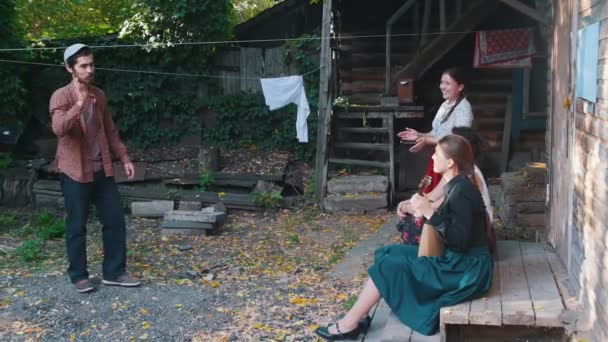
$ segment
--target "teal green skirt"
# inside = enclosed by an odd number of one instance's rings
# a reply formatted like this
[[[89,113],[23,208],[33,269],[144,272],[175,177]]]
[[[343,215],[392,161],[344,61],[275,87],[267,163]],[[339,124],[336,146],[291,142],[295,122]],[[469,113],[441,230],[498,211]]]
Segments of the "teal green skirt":
[[[418,257],[418,246],[398,245],[389,245],[375,251],[375,263],[369,268],[368,273],[385,301],[402,322],[412,329],[424,335],[433,335],[438,329],[440,311],[441,307],[449,306],[481,296],[490,289],[493,276],[493,260],[487,247],[478,247],[472,248],[465,254],[447,250],[442,257]]]

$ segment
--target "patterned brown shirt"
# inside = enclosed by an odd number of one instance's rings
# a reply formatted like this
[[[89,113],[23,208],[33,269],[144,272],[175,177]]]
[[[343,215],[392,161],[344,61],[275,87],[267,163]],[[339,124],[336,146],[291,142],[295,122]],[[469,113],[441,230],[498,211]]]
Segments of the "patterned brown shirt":
[[[88,183],[93,181],[93,163],[91,159],[87,137],[92,132],[87,132],[87,128],[82,116],[83,109],[77,105],[77,96],[73,84],[71,83],[53,92],[49,108],[52,121],[52,130],[58,137],[58,143],[56,157],[57,170],[65,174],[77,182]],[[96,115],[99,119],[98,129],[96,133],[98,143],[100,148],[103,170],[106,176],[113,176],[112,159],[112,153],[124,164],[131,162],[126,149],[120,138],[118,131],[107,108],[107,100],[103,91],[98,88],[91,86],[90,95],[93,99],[94,107],[93,115]]]

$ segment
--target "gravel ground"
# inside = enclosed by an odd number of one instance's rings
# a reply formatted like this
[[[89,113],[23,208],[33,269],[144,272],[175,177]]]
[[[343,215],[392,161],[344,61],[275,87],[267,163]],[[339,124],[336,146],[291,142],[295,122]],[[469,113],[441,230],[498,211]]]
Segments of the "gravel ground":
[[[100,264],[102,257],[98,223],[91,223],[88,248],[90,271],[98,291],[88,294],[77,293],[65,275],[65,258],[63,242],[59,240],[48,242],[44,250],[45,259],[34,265],[21,262],[12,256],[4,257],[0,254],[0,340],[9,341],[315,341],[314,330],[317,324],[329,323],[345,310],[355,297],[363,279],[329,280],[326,274],[358,240],[376,231],[388,215],[329,215],[312,212],[283,211],[271,213],[235,213],[230,215],[228,223],[218,232],[201,239],[163,238],[159,231],[160,220],[128,219],[129,270],[144,283],[138,288],[107,287],[100,284]],[[14,243],[16,234],[6,235]],[[186,245],[192,248],[183,251],[179,248]]]

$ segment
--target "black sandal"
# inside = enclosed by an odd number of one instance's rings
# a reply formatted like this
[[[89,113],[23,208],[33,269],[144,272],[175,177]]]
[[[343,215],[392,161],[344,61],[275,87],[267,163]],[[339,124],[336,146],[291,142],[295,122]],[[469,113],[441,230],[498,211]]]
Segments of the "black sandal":
[[[357,338],[361,332],[362,328],[360,323],[354,330],[344,333],[340,331],[338,323],[336,321],[335,325],[338,332],[337,334],[333,334],[329,332],[329,328],[331,324],[325,327],[320,327],[315,330],[315,333],[326,340],[333,341],[353,339]]]

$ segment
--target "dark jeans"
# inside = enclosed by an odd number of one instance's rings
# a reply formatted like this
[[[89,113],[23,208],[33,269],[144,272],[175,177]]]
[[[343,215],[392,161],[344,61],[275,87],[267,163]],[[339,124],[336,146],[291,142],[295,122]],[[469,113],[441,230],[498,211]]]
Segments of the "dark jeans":
[[[79,183],[64,174],[60,174],[61,184],[65,200],[66,218],[66,240],[69,265],[68,270],[69,277],[73,283],[88,278],[86,246],[86,224],[91,203],[95,203],[96,213],[102,225],[104,259],[102,269],[104,279],[116,278],[124,273],[126,269],[126,235],[124,214],[117,186],[113,177],[106,177],[102,171],[95,173],[93,183]]]

